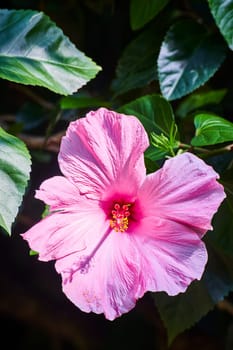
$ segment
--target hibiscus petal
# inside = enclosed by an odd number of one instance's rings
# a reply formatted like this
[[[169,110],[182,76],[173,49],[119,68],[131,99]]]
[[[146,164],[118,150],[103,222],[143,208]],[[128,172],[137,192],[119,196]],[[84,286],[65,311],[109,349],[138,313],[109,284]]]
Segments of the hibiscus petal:
[[[216,180],[219,176],[214,170],[203,161],[197,157],[189,153],[185,153],[177,156],[166,161],[163,167],[158,171],[152,174],[148,175],[139,192],[138,199],[143,212],[147,216],[155,216],[170,219],[183,224],[194,228],[198,234],[203,235],[207,230],[212,229],[211,222],[213,216],[221,203],[225,197],[223,186],[219,184]]]
[[[91,198],[103,198],[106,196],[112,196],[115,192],[122,193],[126,192],[130,195],[134,195],[145,177],[145,169],[143,153],[148,146],[148,137],[141,123],[134,116],[127,116],[101,108],[96,111],[89,112],[86,117],[71,123],[67,131],[66,136],[62,139],[59,157],[59,162],[61,170],[65,176],[77,186],[82,194],[86,194]]]
[[[141,297],[147,290],[156,292],[159,291],[164,291],[171,295],[175,295],[181,292],[184,292],[193,280],[201,278],[204,271],[207,260],[207,252],[204,244],[195,232],[178,223],[169,220],[157,219],[150,220],[151,234],[143,235],[134,235],[139,250],[141,248],[141,265],[140,269],[141,273],[137,297]]]
[[[102,209],[100,209],[95,201],[84,199],[80,203],[79,210],[75,207],[70,207],[68,211],[61,211],[51,214],[42,220],[21,236],[28,241],[30,248],[38,252],[40,260],[47,261],[61,258],[71,254],[76,254],[76,256],[87,254],[101,239],[109,224],[106,220],[106,216]]]
[[[55,176],[44,181],[36,192],[35,198],[39,199],[43,201],[50,206],[50,210],[56,210],[65,208],[78,203],[80,195],[79,191],[75,185],[67,180],[64,176]]]
[[[76,262],[74,256],[66,257],[57,261],[55,266],[58,272],[62,274],[63,286],[63,291],[70,300],[83,311],[87,312],[104,313],[107,319],[112,320],[129,311],[135,306],[136,300],[135,296],[138,288],[138,282],[140,267],[140,253],[136,247],[131,236],[127,234],[116,233],[114,230],[108,236],[104,243],[92,259],[87,269],[73,271],[72,278],[68,278],[70,266],[75,266]]]

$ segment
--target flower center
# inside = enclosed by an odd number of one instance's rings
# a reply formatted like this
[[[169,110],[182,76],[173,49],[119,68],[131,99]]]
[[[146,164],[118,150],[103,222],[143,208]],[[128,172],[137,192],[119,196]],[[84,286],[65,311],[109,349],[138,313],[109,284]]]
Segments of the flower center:
[[[131,204],[126,204],[120,205],[119,203],[115,203],[114,208],[111,212],[112,216],[112,218],[110,221],[110,227],[114,229],[117,232],[125,232],[128,228],[128,218],[130,215],[129,206],[130,208]]]

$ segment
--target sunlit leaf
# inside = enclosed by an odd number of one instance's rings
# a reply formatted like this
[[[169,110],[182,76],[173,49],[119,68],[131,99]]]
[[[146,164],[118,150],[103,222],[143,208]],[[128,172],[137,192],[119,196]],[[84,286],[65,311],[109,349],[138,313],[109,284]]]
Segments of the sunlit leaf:
[[[43,210],[41,217],[44,218],[50,214],[50,206],[46,204],[44,208],[44,212]]]
[[[40,12],[29,10],[0,10],[0,77],[17,83],[43,86],[57,93],[65,95],[70,94],[79,89],[95,76],[100,69],[93,61],[76,48],[57,26],[44,14]]]
[[[216,22],[216,23],[225,39],[228,44],[230,49],[233,50],[233,0],[208,0],[211,12]]]
[[[195,116],[194,122],[196,129],[196,133],[194,138],[192,139],[191,144],[194,146],[199,146],[212,145],[229,141],[233,141],[233,123],[223,118],[210,114],[199,114]]]
[[[30,156],[26,147],[22,141],[15,137],[7,133],[0,127],[0,176],[1,180],[0,193],[0,226],[9,234],[11,234],[11,227],[17,215],[19,206],[21,205],[22,200],[29,178],[31,161],[30,160]]]
[[[98,98],[87,96],[82,95],[84,94],[74,94],[76,95],[67,96],[63,97],[60,101],[60,105],[61,109],[74,109],[96,107],[110,107],[110,103],[109,103]]]
[[[142,27],[156,16],[165,6],[169,1],[170,0],[148,0],[144,1],[138,0],[131,0],[130,5],[130,20],[131,26],[133,30],[136,30]]]
[[[30,250],[29,253],[30,256],[35,256],[39,254],[39,253],[33,250]]]
[[[164,97],[170,100],[174,100],[186,95],[202,85],[210,79],[218,69],[225,58],[226,46],[221,37],[216,34],[211,34],[201,25],[191,20],[183,20],[174,24],[167,33],[161,48],[158,60],[158,72],[161,90]],[[184,35],[184,33],[188,33],[188,35]]]

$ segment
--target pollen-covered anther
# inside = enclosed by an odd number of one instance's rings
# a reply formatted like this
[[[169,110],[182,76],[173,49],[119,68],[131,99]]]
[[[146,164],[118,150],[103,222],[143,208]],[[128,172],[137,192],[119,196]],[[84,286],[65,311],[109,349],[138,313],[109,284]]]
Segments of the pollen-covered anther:
[[[128,228],[128,218],[130,215],[129,206],[130,208],[131,204],[127,204],[121,205],[119,203],[115,203],[114,208],[111,212],[112,216],[112,218],[110,221],[110,227],[114,229],[117,232],[125,232]]]

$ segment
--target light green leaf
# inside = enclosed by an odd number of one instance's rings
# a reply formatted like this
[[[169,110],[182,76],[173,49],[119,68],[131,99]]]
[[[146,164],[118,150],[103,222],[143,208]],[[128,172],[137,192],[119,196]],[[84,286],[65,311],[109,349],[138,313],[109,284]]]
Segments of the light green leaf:
[[[0,189],[0,226],[9,234],[11,234],[11,226],[15,219],[25,191],[29,178],[31,161],[29,153],[24,143],[17,138],[7,133],[0,127],[0,180],[1,184]]]
[[[131,90],[143,87],[150,83],[157,78],[157,74],[156,59],[158,55],[162,39],[161,34],[155,34],[155,28],[153,27],[143,32],[126,47],[122,55],[119,60],[116,71],[116,77],[113,81],[112,86],[113,91],[115,92],[115,96],[117,96]]]
[[[43,86],[57,93],[65,95],[71,94],[76,91],[84,85],[91,79],[95,77],[100,68],[89,58],[76,48],[57,26],[44,14],[40,12],[29,10],[0,10],[0,77],[18,83]]]
[[[225,57],[226,45],[220,36],[208,33],[205,27],[191,20],[183,20],[176,23],[169,29],[162,45],[158,59],[158,72],[160,85],[163,96],[169,100],[174,100],[186,95],[199,87],[209,80],[219,68]],[[184,35],[184,33],[188,33],[188,35]]]
[[[144,1],[138,0],[131,0],[130,5],[130,23],[133,30],[136,30],[142,27],[156,16],[165,6],[169,1],[170,0],[148,0]]]
[[[196,129],[195,137],[191,141],[192,146],[201,146],[212,145],[229,141],[233,141],[233,123],[220,117],[210,114],[199,114],[195,116],[194,122]]]
[[[213,90],[205,92],[194,93],[191,95],[187,97],[181,102],[176,111],[176,115],[181,118],[185,118],[187,116],[192,112],[205,106],[214,104],[215,105],[220,103],[226,94],[227,93],[227,89],[221,89],[217,90]]]
[[[233,0],[208,0],[211,12],[223,36],[228,44],[230,49],[233,50]]]
[[[63,97],[60,101],[60,105],[61,109],[65,110],[66,109],[77,109],[95,107],[110,107],[111,105],[110,103],[102,100],[101,99],[83,95],[84,94],[75,94],[75,95]]]
[[[33,250],[30,250],[29,253],[30,256],[34,256],[39,254],[39,253]]]
[[[171,125],[169,137],[164,135],[162,132],[160,135],[159,135],[154,132],[151,133],[151,144],[156,148],[166,153],[164,154],[169,154],[173,156],[175,156],[175,154],[174,150],[179,148],[179,142],[177,141],[178,137],[178,130],[176,125],[175,122]]]
[[[42,219],[49,215],[50,213],[50,206],[46,204],[44,208],[44,212],[43,210],[41,217]]]

